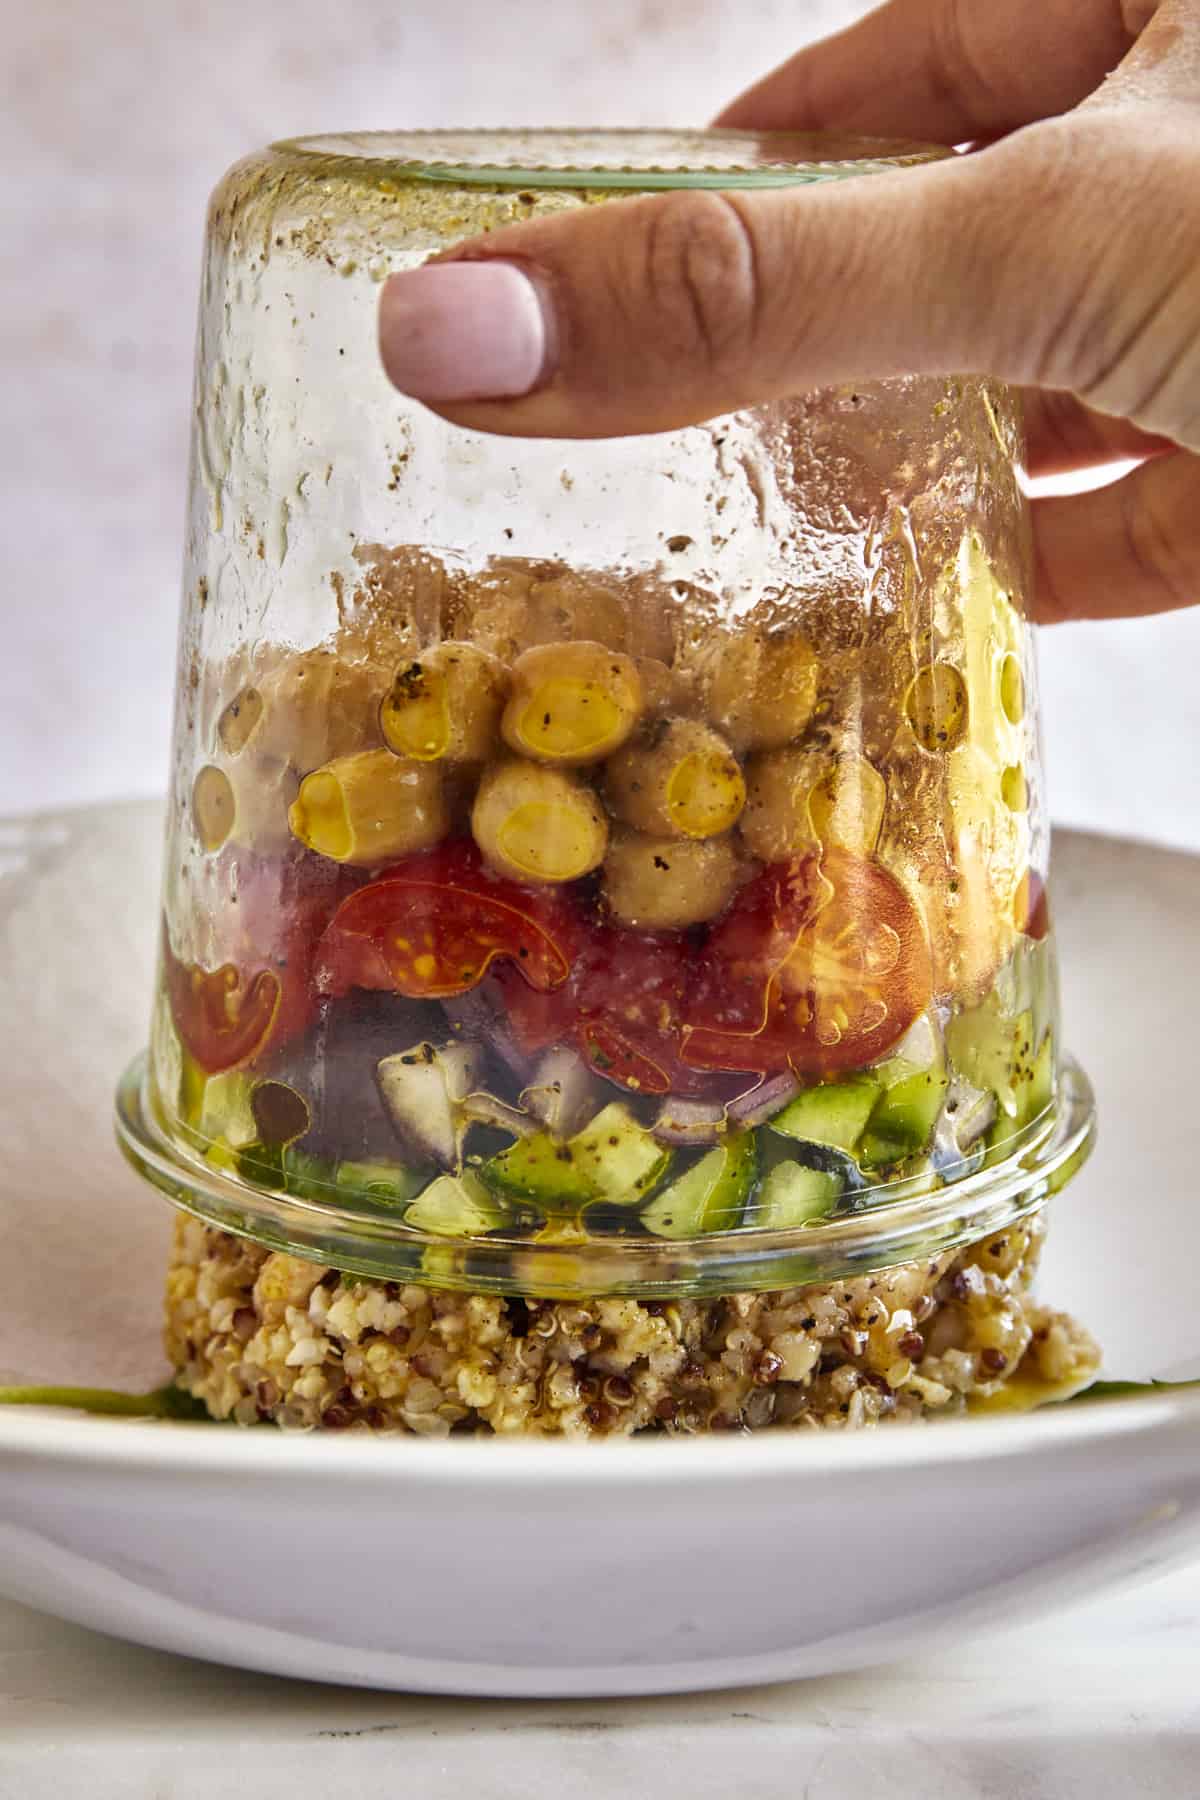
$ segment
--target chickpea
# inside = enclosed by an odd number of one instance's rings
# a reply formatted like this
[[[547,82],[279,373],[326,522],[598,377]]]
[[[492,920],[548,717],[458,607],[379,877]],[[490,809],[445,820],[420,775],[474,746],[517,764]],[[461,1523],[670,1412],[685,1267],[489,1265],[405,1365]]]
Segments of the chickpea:
[[[766,862],[780,861],[821,844],[835,844],[867,856],[873,851],[881,829],[887,796],[886,782],[870,762],[855,752],[837,756],[817,750],[795,748],[765,752],[752,758],[747,767],[747,798],[740,822],[741,835],[749,851]]]
[[[638,659],[638,669],[642,684],[644,713],[648,717],[659,717],[670,714],[692,711],[692,697],[687,680],[678,670],[657,659],[647,657]]]
[[[958,669],[947,661],[935,661],[920,668],[909,687],[904,704],[905,715],[916,740],[929,752],[947,751],[960,743],[967,730],[968,716],[968,701],[966,685]]]
[[[606,790],[611,811],[626,823],[648,834],[699,839],[716,836],[732,828],[742,810],[746,791],[741,769],[724,740],[711,728],[691,719],[656,720],[628,742],[606,766]]]
[[[818,697],[819,664],[808,641],[796,635],[770,637],[744,626],[740,631],[724,630],[709,636],[696,653],[696,667],[708,717],[738,752],[780,748],[799,736],[810,719]]]
[[[503,663],[511,663],[529,642],[528,627],[533,576],[531,569],[520,559],[495,559],[484,572],[463,578],[456,602],[451,636],[457,640],[467,640],[498,657]]]
[[[340,863],[370,868],[402,855],[432,847],[446,835],[449,821],[441,774],[436,765],[405,760],[384,748],[337,758],[306,776],[288,813],[292,834],[313,851]]]
[[[628,657],[589,640],[533,647],[518,658],[512,672],[512,692],[502,718],[502,736],[512,749],[539,762],[578,765],[603,760],[621,746],[636,726],[643,709],[643,690],[636,664]]]
[[[216,851],[226,842],[261,851],[279,851],[289,842],[288,812],[299,788],[299,779],[288,764],[257,758],[225,765],[208,764],[197,773],[192,790],[192,820],[196,836],[206,851]]]
[[[732,836],[695,840],[655,837],[627,830],[615,834],[604,863],[603,892],[610,912],[623,923],[649,930],[680,929],[709,920],[724,910],[738,886],[742,868]]]
[[[255,686],[248,684],[239,691],[221,712],[217,725],[217,735],[222,749],[231,757],[239,755],[261,725],[264,713],[264,698]]]
[[[626,588],[629,619],[627,650],[634,657],[653,659],[669,665],[675,661],[678,652],[681,624],[687,606],[674,587],[650,576],[632,577]]]
[[[459,579],[441,559],[424,548],[412,545],[386,546],[368,542],[357,546],[353,557],[364,573],[345,610],[347,618],[338,639],[338,652],[347,660],[380,661],[393,667],[400,653],[416,653],[421,647],[441,639],[454,606]]]
[[[567,571],[533,583],[530,593],[526,643],[551,644],[566,641],[596,642],[611,650],[622,651],[627,648],[628,628],[628,607],[619,593],[597,581]]]
[[[594,793],[577,776],[511,757],[490,766],[482,777],[472,812],[472,834],[485,857],[497,870],[523,881],[555,883],[573,880],[595,869],[603,860],[608,838],[607,821]]]
[[[447,642],[422,653],[418,659],[401,667],[380,708],[380,722],[385,742],[396,754],[422,761],[483,762],[494,750],[507,687],[507,675],[498,658],[470,643]]]
[[[303,774],[327,762],[380,744],[379,707],[389,685],[389,672],[383,665],[364,661],[347,661],[325,647],[286,655],[235,696],[222,714],[217,733],[233,740],[232,754],[245,754],[290,764]]]

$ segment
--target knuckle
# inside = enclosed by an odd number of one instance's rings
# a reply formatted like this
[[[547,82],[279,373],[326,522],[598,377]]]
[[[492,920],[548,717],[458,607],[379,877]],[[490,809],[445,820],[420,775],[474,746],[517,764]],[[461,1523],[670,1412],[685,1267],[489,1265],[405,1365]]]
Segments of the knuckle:
[[[645,243],[645,274],[652,311],[665,335],[664,349],[713,365],[728,363],[754,335],[759,305],[758,254],[752,226],[735,199],[717,192],[691,191],[651,201]]]
[[[1200,594],[1200,540],[1194,524],[1200,496],[1200,468],[1191,457],[1173,458],[1170,470],[1152,470],[1145,479],[1124,483],[1122,521],[1128,557],[1141,582],[1168,607],[1183,607],[1195,603]],[[1181,483],[1181,472],[1189,479]]]
[[[1163,396],[1180,388],[1180,371],[1200,353],[1195,322],[1200,313],[1200,225],[1187,197],[1197,181],[1194,143],[1174,148],[1160,136],[1148,144],[1140,128],[1129,129],[1087,111],[1029,129],[1011,143],[1006,216],[992,221],[1001,233],[1008,307],[1017,335],[1007,349],[1026,380],[1070,390],[1101,411],[1120,414],[1163,431]]]
[[[929,77],[934,99],[939,102],[948,102],[980,118],[987,118],[996,110],[998,95],[974,47],[973,31],[981,12],[964,0],[940,0],[930,10],[928,17],[929,49]]]

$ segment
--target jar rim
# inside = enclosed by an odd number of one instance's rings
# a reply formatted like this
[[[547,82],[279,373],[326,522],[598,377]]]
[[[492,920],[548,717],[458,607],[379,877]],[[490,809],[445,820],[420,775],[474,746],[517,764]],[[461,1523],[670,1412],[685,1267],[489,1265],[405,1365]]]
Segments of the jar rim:
[[[828,131],[747,131],[719,128],[689,130],[630,128],[498,128],[494,129],[377,131],[324,134],[281,140],[270,146],[273,153],[302,161],[317,160],[341,174],[460,185],[541,189],[587,188],[603,189],[755,188],[798,185],[883,172],[942,159],[955,153],[943,145]]]

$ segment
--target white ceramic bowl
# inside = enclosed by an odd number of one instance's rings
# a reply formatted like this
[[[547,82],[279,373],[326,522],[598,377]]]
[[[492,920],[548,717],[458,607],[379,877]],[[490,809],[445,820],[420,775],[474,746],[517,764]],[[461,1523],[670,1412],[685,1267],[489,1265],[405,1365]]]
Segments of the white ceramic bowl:
[[[85,1624],[162,1647],[262,1670],[368,1685],[481,1695],[644,1694],[757,1682],[890,1659],[993,1619],[1023,1617],[1074,1593],[1200,1551],[1200,1391],[1181,1391],[904,1430],[578,1445],[313,1438],[0,1408],[0,1591]],[[153,814],[126,808],[67,823],[5,909],[11,944],[0,976],[27,1025],[0,1078],[7,1127],[0,1214],[9,1250],[0,1370],[79,1380],[79,1358],[153,1331],[167,1207],[120,1169],[106,1136],[110,1083],[142,1027],[135,945],[152,943]],[[1095,1328],[1117,1376],[1200,1376],[1200,1210],[1194,1203],[1195,1028],[1200,980],[1192,938],[1200,864],[1171,854],[1071,837],[1060,845],[1056,872],[1070,1037],[1096,1079],[1104,1126],[1097,1156],[1058,1204],[1041,1290]],[[70,1368],[50,1337],[37,1370],[27,1360],[59,1274],[76,1301]]]

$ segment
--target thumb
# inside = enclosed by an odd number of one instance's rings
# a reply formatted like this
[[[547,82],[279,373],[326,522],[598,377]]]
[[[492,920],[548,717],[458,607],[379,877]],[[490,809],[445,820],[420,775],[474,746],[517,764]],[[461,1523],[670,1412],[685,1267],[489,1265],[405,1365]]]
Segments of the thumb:
[[[1112,206],[1090,223],[1082,202],[1105,184],[1072,175],[1087,147],[1064,154],[1053,126],[1038,126],[980,153],[885,173],[786,189],[677,192],[587,208],[506,228],[387,282],[381,299],[380,336],[384,366],[394,385],[461,425],[504,434],[585,437],[661,431],[827,384],[910,373],[985,372],[1017,382],[1087,390],[1089,354],[1099,367],[1112,365],[1081,309],[1095,280],[1100,230],[1111,245]],[[1146,315],[1144,287],[1153,259],[1130,240],[1151,235],[1145,223],[1122,231],[1131,269],[1104,299],[1112,312]]]

